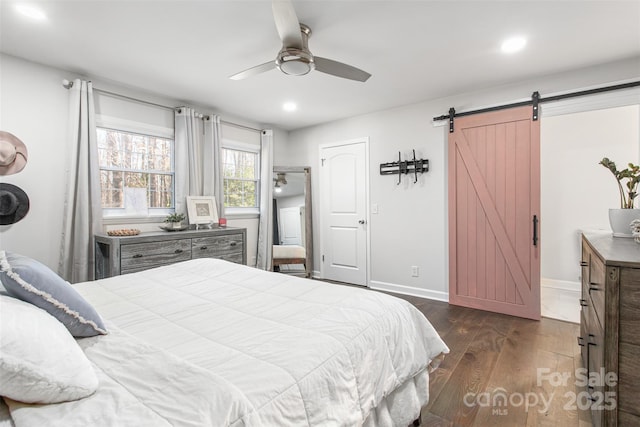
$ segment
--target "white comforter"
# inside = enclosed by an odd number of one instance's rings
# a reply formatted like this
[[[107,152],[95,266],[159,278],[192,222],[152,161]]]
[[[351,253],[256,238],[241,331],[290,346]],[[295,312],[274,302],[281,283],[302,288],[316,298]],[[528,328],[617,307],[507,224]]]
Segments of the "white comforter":
[[[413,387],[413,381],[427,381],[431,363],[448,350],[431,325],[417,309],[405,301],[375,292],[271,273],[219,260],[200,259],[133,274],[81,284],[75,286],[108,322],[111,330],[110,335],[78,340],[98,373],[101,383],[97,393],[83,400],[55,405],[26,405],[8,401],[16,427],[38,425],[83,426],[87,425],[148,426],[356,426],[364,424],[383,425],[392,421],[377,420],[376,406],[397,404],[399,408],[384,410],[395,415],[394,423],[405,424],[417,414],[396,415],[403,412],[403,397],[395,403],[387,400],[398,388]],[[428,397],[423,389],[419,396],[418,408]]]

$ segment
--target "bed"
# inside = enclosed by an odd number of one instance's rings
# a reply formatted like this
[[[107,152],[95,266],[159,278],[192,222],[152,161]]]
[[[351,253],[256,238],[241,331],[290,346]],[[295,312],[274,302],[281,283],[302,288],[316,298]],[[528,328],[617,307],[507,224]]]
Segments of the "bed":
[[[299,245],[273,245],[272,254],[272,263],[274,271],[280,271],[280,266],[285,265],[302,264],[305,269],[305,274],[308,274],[306,270],[306,251],[304,247]]]
[[[53,404],[28,404],[4,397],[11,420],[0,406],[0,426],[84,426],[88,425],[153,426],[407,426],[417,418],[429,395],[429,374],[449,350],[421,312],[406,301],[382,293],[269,272],[216,259],[197,259],[140,272],[72,286],[101,316],[108,333],[74,340],[89,362],[98,379],[96,391],[84,398]]]

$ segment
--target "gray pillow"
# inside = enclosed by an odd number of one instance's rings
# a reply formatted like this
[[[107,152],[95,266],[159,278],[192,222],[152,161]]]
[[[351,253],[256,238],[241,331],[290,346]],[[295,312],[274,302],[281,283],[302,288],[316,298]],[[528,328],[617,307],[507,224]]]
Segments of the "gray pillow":
[[[14,297],[30,303],[48,312],[62,323],[74,337],[87,337],[108,333],[101,318],[92,306],[68,283],[47,267],[39,262],[25,256],[0,250],[0,278],[8,294]]]

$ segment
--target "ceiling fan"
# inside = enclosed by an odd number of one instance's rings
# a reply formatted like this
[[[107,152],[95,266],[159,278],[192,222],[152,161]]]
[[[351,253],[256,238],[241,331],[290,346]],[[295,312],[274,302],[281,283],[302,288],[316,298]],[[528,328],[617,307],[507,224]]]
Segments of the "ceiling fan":
[[[276,68],[288,75],[294,75],[298,76],[307,74],[314,69],[321,72],[339,77],[357,81],[364,82],[372,75],[353,66],[329,59],[313,55],[308,48],[308,40],[311,34],[310,28],[299,22],[291,0],[272,0],[272,8],[276,27],[283,45],[275,60],[248,69],[229,77],[234,80],[241,80]]]

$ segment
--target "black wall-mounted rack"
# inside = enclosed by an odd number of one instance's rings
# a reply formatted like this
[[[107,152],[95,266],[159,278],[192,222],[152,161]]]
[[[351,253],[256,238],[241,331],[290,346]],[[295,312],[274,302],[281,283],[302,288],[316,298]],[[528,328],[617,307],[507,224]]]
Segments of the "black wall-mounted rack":
[[[418,177],[418,173],[423,173],[429,171],[429,163],[428,159],[416,159],[415,150],[413,150],[413,159],[411,160],[402,161],[400,152],[398,152],[398,161],[380,164],[380,175],[391,175],[398,174],[398,180],[397,185],[401,185],[401,179],[402,173],[406,175],[410,173],[414,174],[414,183],[417,183]]]

